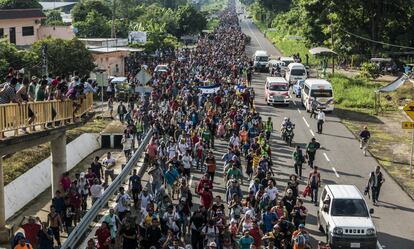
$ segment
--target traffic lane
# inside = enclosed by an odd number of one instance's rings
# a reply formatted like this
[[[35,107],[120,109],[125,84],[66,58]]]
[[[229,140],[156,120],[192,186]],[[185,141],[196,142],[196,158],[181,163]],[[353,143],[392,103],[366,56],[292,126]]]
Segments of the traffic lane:
[[[258,111],[263,117],[265,121],[270,116],[274,125],[275,130],[271,140],[271,145],[274,164],[274,171],[276,174],[277,185],[281,192],[282,197],[290,175],[295,173],[293,165],[292,154],[296,145],[300,145],[303,150],[314,135],[311,132],[311,127],[306,125],[304,117],[305,113],[299,108],[300,104],[296,99],[292,99],[292,103],[288,106],[268,106],[264,100],[264,80],[269,74],[255,74],[252,81],[252,85],[256,93],[255,104]],[[325,241],[324,235],[318,230],[316,217],[317,209],[310,201],[310,197],[307,197],[304,204],[308,210],[308,216],[306,226],[311,235],[312,241],[312,245],[316,246],[319,240]],[[336,183],[330,179],[335,177],[334,173],[330,168],[330,162],[326,160],[324,154],[319,152],[324,150],[323,146],[316,156],[314,164],[320,168],[322,179],[322,185]],[[280,133],[280,127],[284,117],[289,117],[295,125],[293,144],[291,148],[285,142],[281,140]],[[298,190],[303,191],[307,183],[308,175],[312,170],[305,163],[303,167],[301,184]]]
[[[370,172],[372,172],[378,164],[376,160],[370,156],[364,156],[359,147],[359,143],[348,129],[341,123],[339,118],[334,115],[329,115],[324,126],[324,134],[317,135],[319,141],[329,149],[329,156],[340,177],[335,180],[340,184],[354,184],[363,192],[367,183]],[[379,240],[382,245],[391,247],[397,245],[401,248],[414,248],[414,242],[413,238],[414,230],[414,223],[408,223],[394,222],[399,219],[414,220],[414,210],[412,207],[413,201],[387,173],[383,171],[386,181],[381,189],[380,202],[378,206],[373,206],[371,199],[365,198],[369,206],[375,209],[373,217],[376,227],[379,233]]]

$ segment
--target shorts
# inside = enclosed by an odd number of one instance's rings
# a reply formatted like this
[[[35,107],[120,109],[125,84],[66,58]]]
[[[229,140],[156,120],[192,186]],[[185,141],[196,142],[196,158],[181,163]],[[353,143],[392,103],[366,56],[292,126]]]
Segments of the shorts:
[[[190,177],[190,170],[192,169],[188,169],[184,168],[183,175],[188,176],[186,177]]]

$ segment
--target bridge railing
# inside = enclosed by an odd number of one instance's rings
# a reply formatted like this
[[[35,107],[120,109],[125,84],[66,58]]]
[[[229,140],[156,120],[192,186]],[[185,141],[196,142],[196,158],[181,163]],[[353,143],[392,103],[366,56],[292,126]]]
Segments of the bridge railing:
[[[138,148],[122,170],[121,172],[114,180],[104,192],[100,198],[96,201],[83,217],[62,245],[61,249],[70,249],[78,248],[79,243],[86,237],[91,224],[95,219],[102,209],[107,205],[108,201],[112,198],[119,188],[129,177],[131,172],[137,164],[139,160],[144,152],[153,134],[153,130],[151,128],[145,135],[145,136]],[[142,178],[148,166],[147,164],[144,164],[139,167],[137,174],[139,176]]]
[[[68,99],[63,101],[57,100],[33,102],[29,102],[22,104],[15,103],[5,104],[0,104],[0,137],[2,137],[4,132],[14,131],[15,136],[19,134],[19,130],[25,128],[29,128],[37,126],[50,125],[53,127],[63,125],[68,122],[71,123],[76,119],[93,109],[93,93],[88,93],[84,98],[77,100],[70,100]],[[34,115],[33,121],[29,125],[29,119]]]

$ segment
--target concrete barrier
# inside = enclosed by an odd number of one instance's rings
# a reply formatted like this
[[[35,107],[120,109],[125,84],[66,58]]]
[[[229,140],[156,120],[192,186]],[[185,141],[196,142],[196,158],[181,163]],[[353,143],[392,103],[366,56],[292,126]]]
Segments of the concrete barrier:
[[[49,187],[51,186],[51,157],[49,157],[7,185],[5,187],[5,213],[6,219],[10,218],[18,211],[26,205]],[[67,171],[73,168],[87,156],[100,148],[100,135],[93,133],[84,133],[66,146],[67,164]]]

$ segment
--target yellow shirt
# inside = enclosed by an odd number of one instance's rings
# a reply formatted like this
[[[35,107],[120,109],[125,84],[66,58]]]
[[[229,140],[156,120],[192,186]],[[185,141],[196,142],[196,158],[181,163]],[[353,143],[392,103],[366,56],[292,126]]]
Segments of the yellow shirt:
[[[259,165],[260,160],[261,156],[259,155],[254,155],[253,158],[253,162],[252,166],[253,168],[257,168]]]

